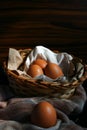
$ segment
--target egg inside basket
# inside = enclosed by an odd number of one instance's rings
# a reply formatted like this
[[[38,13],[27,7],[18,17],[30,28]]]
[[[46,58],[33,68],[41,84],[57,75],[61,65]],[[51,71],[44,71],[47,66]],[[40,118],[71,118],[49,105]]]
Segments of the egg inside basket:
[[[18,95],[22,95],[26,97],[37,96],[45,96],[63,98],[68,98],[74,94],[75,90],[85,79],[85,72],[84,65],[82,62],[82,60],[65,52],[63,52],[53,51],[45,47],[41,46],[36,46],[35,48],[31,49],[32,48],[27,49],[23,49],[17,50],[13,48],[10,48],[9,51],[8,60],[6,61],[4,61],[4,68],[7,74],[9,82],[9,87]],[[31,64],[38,58],[41,59],[45,60],[48,63],[54,63],[58,65],[61,69],[63,73],[64,74],[57,78],[52,78],[48,76],[44,73],[38,76],[34,77],[33,77],[27,73]],[[52,75],[51,73],[50,75]]]

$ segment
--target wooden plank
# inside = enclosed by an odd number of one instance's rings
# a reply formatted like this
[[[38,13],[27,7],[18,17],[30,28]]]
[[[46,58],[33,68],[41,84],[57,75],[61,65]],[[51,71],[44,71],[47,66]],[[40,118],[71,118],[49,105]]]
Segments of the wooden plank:
[[[61,51],[66,51],[79,56],[86,60],[87,51],[87,4],[86,0],[82,1],[78,0],[70,0],[72,1],[66,0],[47,0],[41,1],[37,0],[37,3],[35,0],[31,1],[24,1],[22,0],[21,2],[12,0],[14,1],[4,1],[0,2],[0,50],[0,54],[3,55],[3,53],[7,52],[10,47],[18,48],[22,48],[33,47],[37,45],[43,45],[50,48],[56,49],[56,48]]]

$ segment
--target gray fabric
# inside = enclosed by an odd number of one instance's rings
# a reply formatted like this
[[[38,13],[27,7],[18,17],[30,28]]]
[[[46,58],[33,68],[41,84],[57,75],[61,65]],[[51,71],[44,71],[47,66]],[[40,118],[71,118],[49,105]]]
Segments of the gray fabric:
[[[68,115],[72,113],[72,112],[76,113],[80,113],[83,109],[84,105],[86,101],[86,93],[83,87],[82,86],[81,84],[80,86],[78,86],[73,96],[69,99],[64,99],[62,100],[61,98],[61,100],[57,98],[38,97],[33,97],[32,99],[35,100],[33,101],[37,103],[38,102],[42,100],[46,100],[53,104],[54,106],[62,111]],[[3,101],[9,99],[14,99],[12,98],[16,97],[11,91],[8,86],[4,85],[1,85],[0,88],[0,101]],[[30,100],[31,98],[28,98]]]
[[[64,100],[56,99],[48,99],[48,101],[52,103],[55,107],[59,109],[68,115],[72,113],[74,114],[78,114],[82,111],[87,98],[86,93],[83,87],[82,86],[81,84],[80,86],[78,86],[76,90],[74,95],[69,99],[62,99]]]
[[[75,94],[69,99],[65,99],[61,100],[56,98],[49,98],[41,97],[23,98],[18,98],[11,93],[9,96],[10,90],[9,92],[7,88],[6,90],[6,86],[4,86],[5,90],[4,92],[2,87],[0,94],[0,99],[1,97],[0,103],[0,107],[3,109],[0,109],[0,130],[34,130],[87,130],[87,128],[83,128],[80,126],[74,123],[73,121],[69,120],[68,115],[72,114],[70,113],[76,114],[80,113],[83,109],[84,105],[86,101],[86,93],[83,87],[80,85],[76,90]],[[53,105],[57,111],[57,112],[60,122],[59,122],[54,126],[50,128],[46,129],[45,128],[41,128],[37,126],[30,124],[29,120],[28,120],[31,113],[31,112],[36,104],[37,103],[42,100],[46,100],[53,104]],[[3,105],[3,103],[7,103],[7,105]],[[5,100],[8,99],[10,100]]]
[[[40,97],[35,97],[28,99],[34,101],[36,103],[40,102],[38,101],[43,101],[44,100],[48,101],[56,108],[60,110],[66,114],[69,115],[72,113],[75,114],[80,114],[78,113],[82,112],[83,108],[87,98],[86,93],[83,87],[82,86],[81,84],[80,86],[78,86],[74,94],[71,98],[67,99],[62,99],[54,98]]]
[[[55,126],[48,128],[44,128],[40,127],[30,124],[24,124],[23,126],[23,130],[59,130],[60,129],[61,121],[62,120],[58,120],[58,121]]]
[[[42,128],[29,123],[20,123],[16,121],[11,121],[5,120],[7,121],[1,120],[0,123],[0,130],[87,130],[87,128],[83,128],[80,126],[79,126],[70,120],[68,118],[68,120],[64,122],[65,121],[59,120],[58,120],[57,124],[55,126],[48,128]],[[62,116],[63,118],[63,115]]]
[[[22,125],[15,121],[7,121],[1,120],[0,123],[0,130],[23,130]]]

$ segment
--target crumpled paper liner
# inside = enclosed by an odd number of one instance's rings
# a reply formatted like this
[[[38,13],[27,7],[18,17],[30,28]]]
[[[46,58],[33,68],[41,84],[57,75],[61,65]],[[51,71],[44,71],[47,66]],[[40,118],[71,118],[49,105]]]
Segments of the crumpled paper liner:
[[[23,60],[20,54],[16,49],[10,48],[9,50],[8,63],[8,69],[13,70],[17,70],[18,66],[23,62]]]
[[[72,62],[73,58],[70,54],[66,53],[67,52],[56,53],[45,47],[41,46],[36,46],[29,54],[26,58],[26,60],[24,62],[24,70],[22,71],[18,68],[21,64],[23,62],[23,58],[21,56],[19,51],[15,49],[11,48],[9,50],[8,65],[9,66],[7,66],[9,70],[16,70],[20,75],[24,75],[29,77],[30,79],[30,77],[27,73],[28,70],[31,63],[35,60],[37,59],[35,58],[42,58],[48,61],[58,64],[61,68],[64,74],[65,75],[61,77],[56,79],[52,79],[46,76],[47,75],[42,75],[35,78],[40,79],[46,81],[59,81],[59,80],[63,82],[67,81],[72,74],[73,76],[73,73],[75,69],[75,68]],[[83,74],[84,70],[83,68],[80,72],[79,76],[80,78]],[[79,63],[78,71],[79,73],[79,71],[83,66],[83,65]]]

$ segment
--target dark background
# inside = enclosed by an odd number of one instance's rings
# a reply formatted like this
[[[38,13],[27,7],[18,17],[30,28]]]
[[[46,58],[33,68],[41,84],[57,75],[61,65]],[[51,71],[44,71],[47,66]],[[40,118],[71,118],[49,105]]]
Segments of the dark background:
[[[10,1],[3,0],[3,2],[0,2],[0,52],[1,54],[5,52],[7,52],[9,47],[20,48],[24,48],[33,47],[37,45],[44,45],[44,46],[59,50],[60,51],[66,51],[78,56],[79,56],[84,59],[87,60],[86,56],[87,54],[87,1],[85,0],[84,1],[80,0],[30,0],[20,1],[16,0]]]
[[[23,1],[23,0],[20,1],[16,0],[10,1],[3,0],[0,4],[0,60],[5,56],[7,56],[9,47],[18,48],[16,49],[25,48],[32,48],[37,45],[42,45],[51,49],[56,49],[56,50],[68,52],[83,59],[86,64],[87,62],[87,0],[81,1],[83,0],[27,0]],[[82,126],[87,127],[87,123],[86,119],[87,117],[87,105],[85,105],[84,110],[79,116],[79,118],[73,118],[76,122]],[[0,67],[0,82],[6,81],[6,80],[4,76],[6,75],[2,74],[2,70]],[[85,81],[83,85],[86,91],[87,84],[87,81]]]

